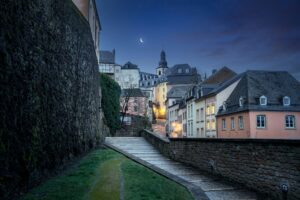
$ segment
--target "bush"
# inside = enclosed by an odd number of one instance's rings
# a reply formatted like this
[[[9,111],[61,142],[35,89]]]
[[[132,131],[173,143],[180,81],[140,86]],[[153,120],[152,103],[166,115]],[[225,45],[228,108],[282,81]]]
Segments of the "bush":
[[[120,105],[119,101],[121,93],[121,89],[117,82],[110,78],[108,75],[100,73],[100,82],[102,90],[102,98],[101,102],[103,111],[107,125],[110,129],[111,134],[114,135],[116,131],[116,130],[120,128]]]

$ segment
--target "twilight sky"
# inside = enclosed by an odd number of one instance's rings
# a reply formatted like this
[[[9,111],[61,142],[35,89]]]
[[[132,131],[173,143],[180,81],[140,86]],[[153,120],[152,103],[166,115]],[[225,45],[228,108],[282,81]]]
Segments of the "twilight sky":
[[[158,63],[161,49],[165,49],[169,68],[175,64],[187,63],[198,69],[200,73],[210,74],[212,69],[227,66],[237,72],[241,72],[250,69],[273,70],[287,70],[300,80],[300,0],[96,0],[102,27],[100,39],[100,50],[109,50],[116,49],[116,63],[124,65],[128,60],[138,65],[142,71],[154,73]],[[140,37],[145,43],[139,42]]]

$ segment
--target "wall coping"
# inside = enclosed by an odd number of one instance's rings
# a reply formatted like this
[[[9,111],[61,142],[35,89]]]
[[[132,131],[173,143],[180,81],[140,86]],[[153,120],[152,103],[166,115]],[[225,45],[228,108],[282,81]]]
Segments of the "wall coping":
[[[166,143],[170,143],[170,140],[167,138],[160,136],[160,135],[153,132],[149,130],[145,129],[144,128],[144,132],[145,132],[160,140],[161,140]]]
[[[235,138],[169,138],[169,141],[175,141],[173,142],[180,141],[186,141],[197,142],[195,141],[204,142],[222,142],[231,143],[229,142],[236,143],[259,143],[276,144],[280,144],[295,145],[300,146],[300,140],[282,139],[257,139],[249,138],[251,139]]]

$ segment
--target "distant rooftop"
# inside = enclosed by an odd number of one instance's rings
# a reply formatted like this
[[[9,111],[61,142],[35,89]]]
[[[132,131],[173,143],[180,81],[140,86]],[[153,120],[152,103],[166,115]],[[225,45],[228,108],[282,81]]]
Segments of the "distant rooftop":
[[[218,84],[224,82],[237,75],[234,71],[225,66],[226,67],[223,67],[219,70],[217,71],[205,80],[202,82],[205,84]]]
[[[107,64],[115,64],[115,50],[111,51],[113,52],[109,51],[100,51],[100,63]]]
[[[122,69],[138,69],[138,66],[137,65],[130,62],[127,62],[123,67],[122,65]]]
[[[142,89],[136,88],[132,88],[134,89],[123,89],[121,93],[121,97],[127,97],[125,96],[134,97],[145,97],[145,96],[141,90]]]

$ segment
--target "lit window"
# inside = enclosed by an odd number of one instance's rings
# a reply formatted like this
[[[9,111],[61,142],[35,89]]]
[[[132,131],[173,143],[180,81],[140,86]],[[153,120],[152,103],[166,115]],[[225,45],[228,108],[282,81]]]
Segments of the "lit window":
[[[216,125],[215,120],[212,120],[211,128],[212,130],[216,130]]]
[[[222,119],[222,130],[226,130],[226,119]]]
[[[283,98],[283,105],[285,106],[289,106],[290,104],[290,97],[286,96],[284,97]]]
[[[235,126],[234,122],[234,118],[231,118],[231,130],[234,130]]]
[[[238,120],[239,124],[239,129],[244,129],[244,125],[243,116],[239,116]]]
[[[266,116],[264,115],[257,115],[257,128],[265,128],[266,126]]]
[[[209,130],[210,130],[210,122],[208,120],[206,124],[206,129]]]
[[[260,99],[260,105],[267,105],[267,97],[265,96],[261,96]]]
[[[285,118],[285,127],[288,128],[295,128],[295,116],[291,115],[287,115]]]
[[[207,106],[206,111],[206,115],[209,115],[210,113],[210,106]]]
[[[215,105],[213,103],[211,106],[211,111],[210,109],[211,114],[215,114]]]

